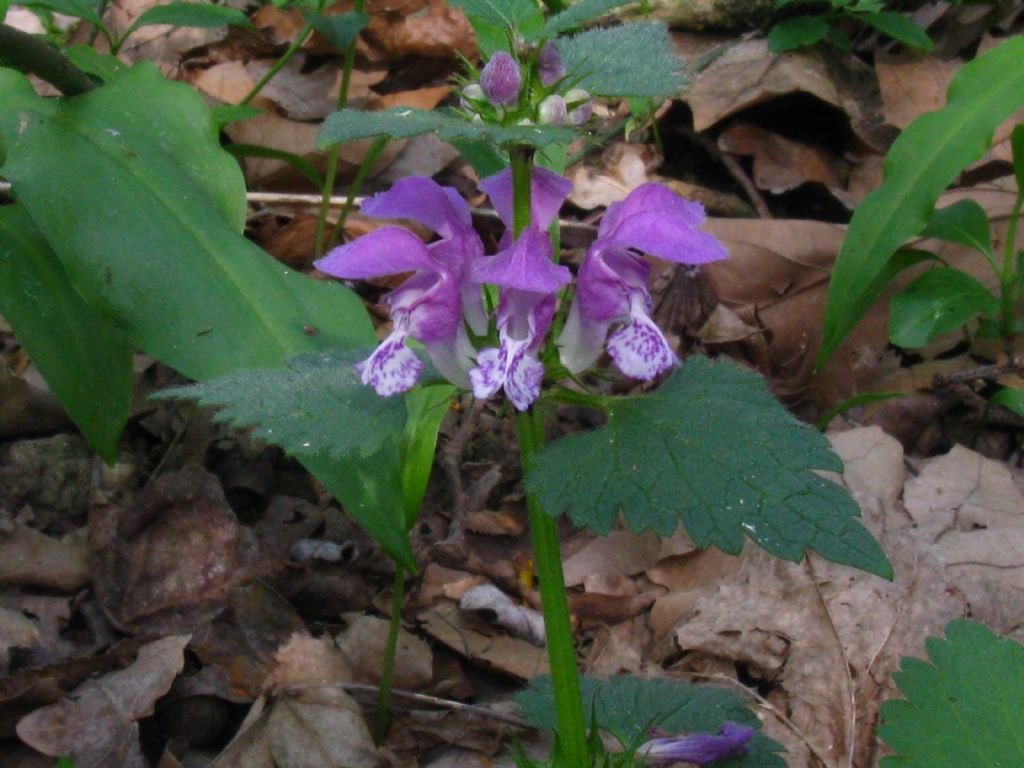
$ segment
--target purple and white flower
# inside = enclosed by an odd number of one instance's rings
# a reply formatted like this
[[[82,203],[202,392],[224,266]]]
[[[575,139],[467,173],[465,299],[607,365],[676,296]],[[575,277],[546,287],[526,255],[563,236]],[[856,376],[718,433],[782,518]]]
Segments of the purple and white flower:
[[[532,170],[531,183],[531,224],[538,229],[546,230],[557,216],[563,203],[572,190],[572,182],[547,169],[536,167]],[[510,232],[513,226],[513,207],[514,203],[512,173],[511,168],[507,168],[480,181],[479,186],[486,193],[499,216]]]
[[[508,52],[500,51],[493,55],[481,71],[479,83],[488,100],[495,106],[510,106],[515,104],[519,98],[522,82],[522,78],[518,62]]]
[[[648,765],[668,765],[678,762],[693,763],[702,766],[743,754],[747,751],[749,742],[755,733],[754,729],[731,722],[725,722],[720,726],[717,735],[703,733],[655,739],[647,742],[638,749],[637,755],[645,760]]]
[[[557,292],[572,280],[568,268],[553,263],[550,239],[546,233],[531,225],[509,247],[492,257],[481,257],[474,262],[472,273],[476,282],[493,284],[501,288],[497,317],[500,347],[481,350],[476,357],[477,366],[468,373],[474,396],[485,400],[502,388],[514,407],[521,411],[526,411],[539,396],[545,366],[536,358],[554,316]]]
[[[610,205],[600,224],[597,240],[589,248],[578,275],[576,298],[568,314],[565,327],[557,342],[563,364],[572,372],[579,372],[594,364],[606,342],[608,351],[620,372],[633,378],[649,380],[676,364],[677,357],[661,331],[650,317],[651,297],[647,287],[650,265],[637,251],[679,264],[700,264],[726,258],[728,253],[715,237],[695,229],[706,220],[701,204],[684,200],[662,185],[644,184],[633,191],[622,201]]]
[[[364,279],[409,272],[414,273],[386,296],[394,330],[368,359],[357,366],[364,384],[371,386],[383,397],[403,392],[415,385],[423,365],[406,343],[410,337],[422,343],[439,372],[458,386],[467,386],[473,351],[462,318],[478,333],[486,333],[487,323],[479,288],[470,275],[470,264],[484,252],[482,244],[472,225],[470,209],[454,189],[442,187],[426,177],[410,177],[397,182],[391,189],[364,202],[363,211],[372,216],[418,220],[441,236],[428,246],[406,229],[387,226],[331,251],[315,265],[325,273],[344,279]]]

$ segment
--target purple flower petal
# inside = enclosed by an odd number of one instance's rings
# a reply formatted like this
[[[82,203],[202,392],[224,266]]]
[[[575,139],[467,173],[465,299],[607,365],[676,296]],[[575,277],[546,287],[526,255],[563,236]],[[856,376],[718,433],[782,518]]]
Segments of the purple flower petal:
[[[567,196],[571,193],[573,186],[569,180],[547,169],[536,167],[532,170],[531,187],[531,208],[532,226],[545,231],[554,220]],[[513,194],[511,169],[507,168],[480,181],[479,186],[489,197],[496,211],[506,226],[511,229],[513,225]]]
[[[424,365],[406,345],[406,341],[409,335],[407,329],[396,325],[395,330],[374,352],[369,358],[356,366],[364,385],[372,386],[379,396],[387,397],[409,390],[414,386]]]
[[[504,382],[505,369],[503,350],[495,348],[486,348],[478,353],[476,360],[477,366],[469,371],[468,376],[474,396],[479,399],[487,399],[496,394]]]
[[[436,269],[437,265],[424,244],[417,236],[407,230],[396,227],[385,227],[363,236],[350,243],[333,249],[314,263],[316,267],[327,274],[344,279],[364,279],[415,271]]]
[[[642,297],[634,294],[630,314],[630,320],[608,337],[607,347],[610,355],[621,372],[627,376],[645,381],[649,381],[662,372],[677,364],[678,359],[659,328],[649,316]]]
[[[484,93],[490,102],[497,106],[509,106],[518,101],[521,87],[521,75],[518,62],[507,52],[499,51],[493,55],[481,72],[480,79],[480,85]]]
[[[571,281],[571,272],[564,266],[554,264],[551,260],[552,251],[549,235],[533,227],[528,227],[510,247],[494,256],[476,258],[471,267],[472,279],[478,283],[489,283],[502,287],[543,294],[554,293]]]
[[[637,754],[645,759],[648,765],[666,765],[677,762],[688,762],[703,766],[747,752],[749,742],[755,733],[754,729],[730,722],[726,722],[718,729],[718,735],[703,733],[657,739],[652,740],[641,746]]]
[[[418,221],[445,238],[451,237],[457,232],[472,230],[471,213],[468,206],[455,189],[441,186],[427,177],[418,176],[401,179],[388,190],[363,201],[362,210],[366,215],[385,218],[403,218]]]
[[[609,206],[602,220],[599,230],[598,239],[602,239],[613,235],[615,229],[622,220],[638,213],[647,212],[657,212],[675,218],[694,227],[703,223],[706,218],[703,208],[699,203],[683,199],[665,186],[654,183],[647,183],[641,185],[628,194],[626,198]]]
[[[561,363],[572,373],[578,373],[590,367],[599,357],[603,349],[605,340],[612,322],[599,320],[589,317],[584,317],[580,310],[580,303],[577,299],[571,306],[561,333],[556,341],[559,350]]]
[[[630,247],[672,262],[686,264],[699,264],[728,258],[728,252],[717,238],[695,229],[679,218],[672,218],[659,211],[637,213],[622,219],[607,240],[621,246]]]
[[[528,352],[528,341],[516,341],[503,334],[500,349],[489,348],[481,351],[477,357],[477,367],[468,373],[475,398],[485,399],[492,397],[501,387],[517,410],[526,411],[539,396],[544,372],[543,364]]]
[[[567,72],[555,42],[549,40],[541,49],[538,59],[538,67],[541,84],[545,87],[550,87],[563,78]]]

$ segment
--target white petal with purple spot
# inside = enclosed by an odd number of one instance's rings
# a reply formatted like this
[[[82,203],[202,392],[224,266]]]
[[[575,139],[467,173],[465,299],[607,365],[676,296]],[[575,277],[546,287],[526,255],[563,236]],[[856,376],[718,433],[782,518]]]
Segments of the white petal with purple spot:
[[[386,397],[406,391],[414,387],[424,365],[406,345],[408,332],[402,329],[396,329],[374,352],[369,358],[356,366],[364,385],[373,387],[378,395]]]
[[[608,352],[621,372],[629,377],[647,381],[675,365],[679,361],[661,331],[645,311],[644,300],[640,295],[631,298],[630,319],[625,325],[610,335],[607,344]]]

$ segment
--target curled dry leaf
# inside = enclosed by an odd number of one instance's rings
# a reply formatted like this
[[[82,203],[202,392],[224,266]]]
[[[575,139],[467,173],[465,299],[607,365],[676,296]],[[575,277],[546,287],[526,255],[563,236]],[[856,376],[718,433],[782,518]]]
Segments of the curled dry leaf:
[[[337,645],[350,661],[357,676],[375,685],[381,682],[389,627],[389,621],[376,616],[351,614],[343,618],[350,620],[347,628],[336,637]],[[400,626],[394,659],[393,682],[394,687],[407,690],[417,690],[427,686],[433,674],[433,655],[428,644]]]
[[[508,631],[515,637],[526,640],[539,647],[544,646],[546,638],[543,617],[538,611],[516,603],[497,587],[489,584],[483,584],[471,588],[462,595],[459,604],[460,610],[480,613],[496,625]]]
[[[74,592],[89,582],[90,576],[87,545],[84,536],[77,533],[68,535],[62,539],[56,539],[16,522],[10,532],[0,532],[0,585],[34,586]]]
[[[471,26],[462,12],[441,0],[429,0],[425,13],[407,14],[384,13],[372,14],[370,24],[363,34],[368,45],[387,60],[395,60],[411,56],[449,60],[463,58],[476,58],[476,39]]]
[[[258,557],[255,538],[250,530],[239,525],[216,477],[194,467],[161,477],[144,489],[131,506],[123,510],[96,508],[91,516],[89,534],[96,594],[102,608],[115,625],[128,632],[193,630],[222,609],[232,590],[255,577]]]
[[[70,698],[36,711],[22,719],[17,726],[18,736],[26,743],[48,756],[72,756],[78,768],[118,768],[145,764],[139,749],[137,721],[153,712],[154,703],[168,691],[173,681],[184,665],[184,650],[190,639],[188,635],[166,637],[142,647],[134,663],[129,667],[83,683]]]

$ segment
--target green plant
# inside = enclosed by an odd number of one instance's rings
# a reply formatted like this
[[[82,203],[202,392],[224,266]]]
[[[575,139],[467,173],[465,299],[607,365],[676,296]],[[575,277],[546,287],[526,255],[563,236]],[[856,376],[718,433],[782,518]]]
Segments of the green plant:
[[[843,29],[844,22],[859,23],[872,28],[884,35],[915,49],[930,51],[934,46],[926,31],[901,13],[886,10],[882,0],[827,0],[828,9],[820,13],[791,16],[775,24],[770,30],[767,39],[771,52],[779,53],[813,45],[823,40],[842,50],[850,48],[850,41]],[[775,0],[775,10],[780,11],[796,6],[820,7],[827,4],[819,0]]]

